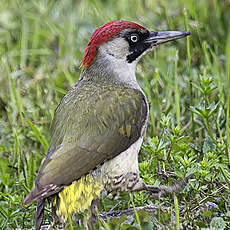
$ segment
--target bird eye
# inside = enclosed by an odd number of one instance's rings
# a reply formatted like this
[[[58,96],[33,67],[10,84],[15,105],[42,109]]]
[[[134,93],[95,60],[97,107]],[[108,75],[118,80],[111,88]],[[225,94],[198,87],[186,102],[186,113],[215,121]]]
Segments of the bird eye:
[[[131,35],[130,38],[131,41],[135,43],[135,41],[136,43],[139,39],[138,35],[134,34],[136,35]]]

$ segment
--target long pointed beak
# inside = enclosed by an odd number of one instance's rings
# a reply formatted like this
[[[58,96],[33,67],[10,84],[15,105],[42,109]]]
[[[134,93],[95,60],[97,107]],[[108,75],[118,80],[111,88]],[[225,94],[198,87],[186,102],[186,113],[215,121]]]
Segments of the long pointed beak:
[[[152,44],[154,46],[156,46],[160,44],[165,43],[169,41],[175,40],[186,36],[190,35],[190,32],[182,31],[162,31],[158,32],[150,32],[150,36],[145,41],[145,43]]]

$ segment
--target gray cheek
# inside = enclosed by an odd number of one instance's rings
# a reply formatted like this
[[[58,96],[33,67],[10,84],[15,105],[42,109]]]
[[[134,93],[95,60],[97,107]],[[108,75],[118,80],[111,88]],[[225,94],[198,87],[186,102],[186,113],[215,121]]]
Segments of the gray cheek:
[[[129,45],[127,41],[123,38],[116,38],[112,40],[102,45],[101,45],[99,49],[103,52],[106,52],[106,54],[112,56],[110,57],[114,57],[118,59],[125,59],[129,52]]]

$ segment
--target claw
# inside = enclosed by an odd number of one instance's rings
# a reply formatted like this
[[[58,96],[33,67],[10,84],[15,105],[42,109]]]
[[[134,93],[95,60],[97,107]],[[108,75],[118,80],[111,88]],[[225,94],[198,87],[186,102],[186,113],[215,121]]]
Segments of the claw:
[[[156,197],[160,197],[161,195],[168,194],[176,193],[180,191],[187,183],[188,181],[191,177],[191,175],[189,175],[172,186],[164,186],[166,185],[155,186],[149,185],[144,182],[141,179],[132,189],[132,191],[136,191],[145,190],[151,193],[152,196]]]

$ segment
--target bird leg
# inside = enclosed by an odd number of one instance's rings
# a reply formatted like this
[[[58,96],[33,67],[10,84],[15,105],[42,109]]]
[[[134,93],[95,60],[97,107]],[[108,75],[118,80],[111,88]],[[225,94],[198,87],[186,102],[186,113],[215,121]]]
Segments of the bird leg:
[[[40,199],[39,201],[38,199],[37,206],[35,217],[35,230],[39,230],[41,228],[42,222],[44,218],[44,213],[45,203],[45,199]]]
[[[189,176],[179,181],[175,184],[171,186],[167,186],[163,185],[157,186],[149,185],[144,182],[141,179],[137,184],[136,183],[132,189],[132,191],[138,191],[145,190],[151,193],[154,197],[158,197],[165,194],[169,194],[176,193],[180,190],[187,184],[188,180],[191,176]]]
[[[61,223],[58,216],[57,217],[56,211],[56,207],[52,205],[51,209],[52,211],[53,224],[54,228],[60,224],[61,224]]]
[[[94,228],[94,223],[97,221],[98,213],[99,200],[98,199],[94,199],[91,204],[90,209],[90,218],[88,222],[88,228],[89,230],[93,230]]]

